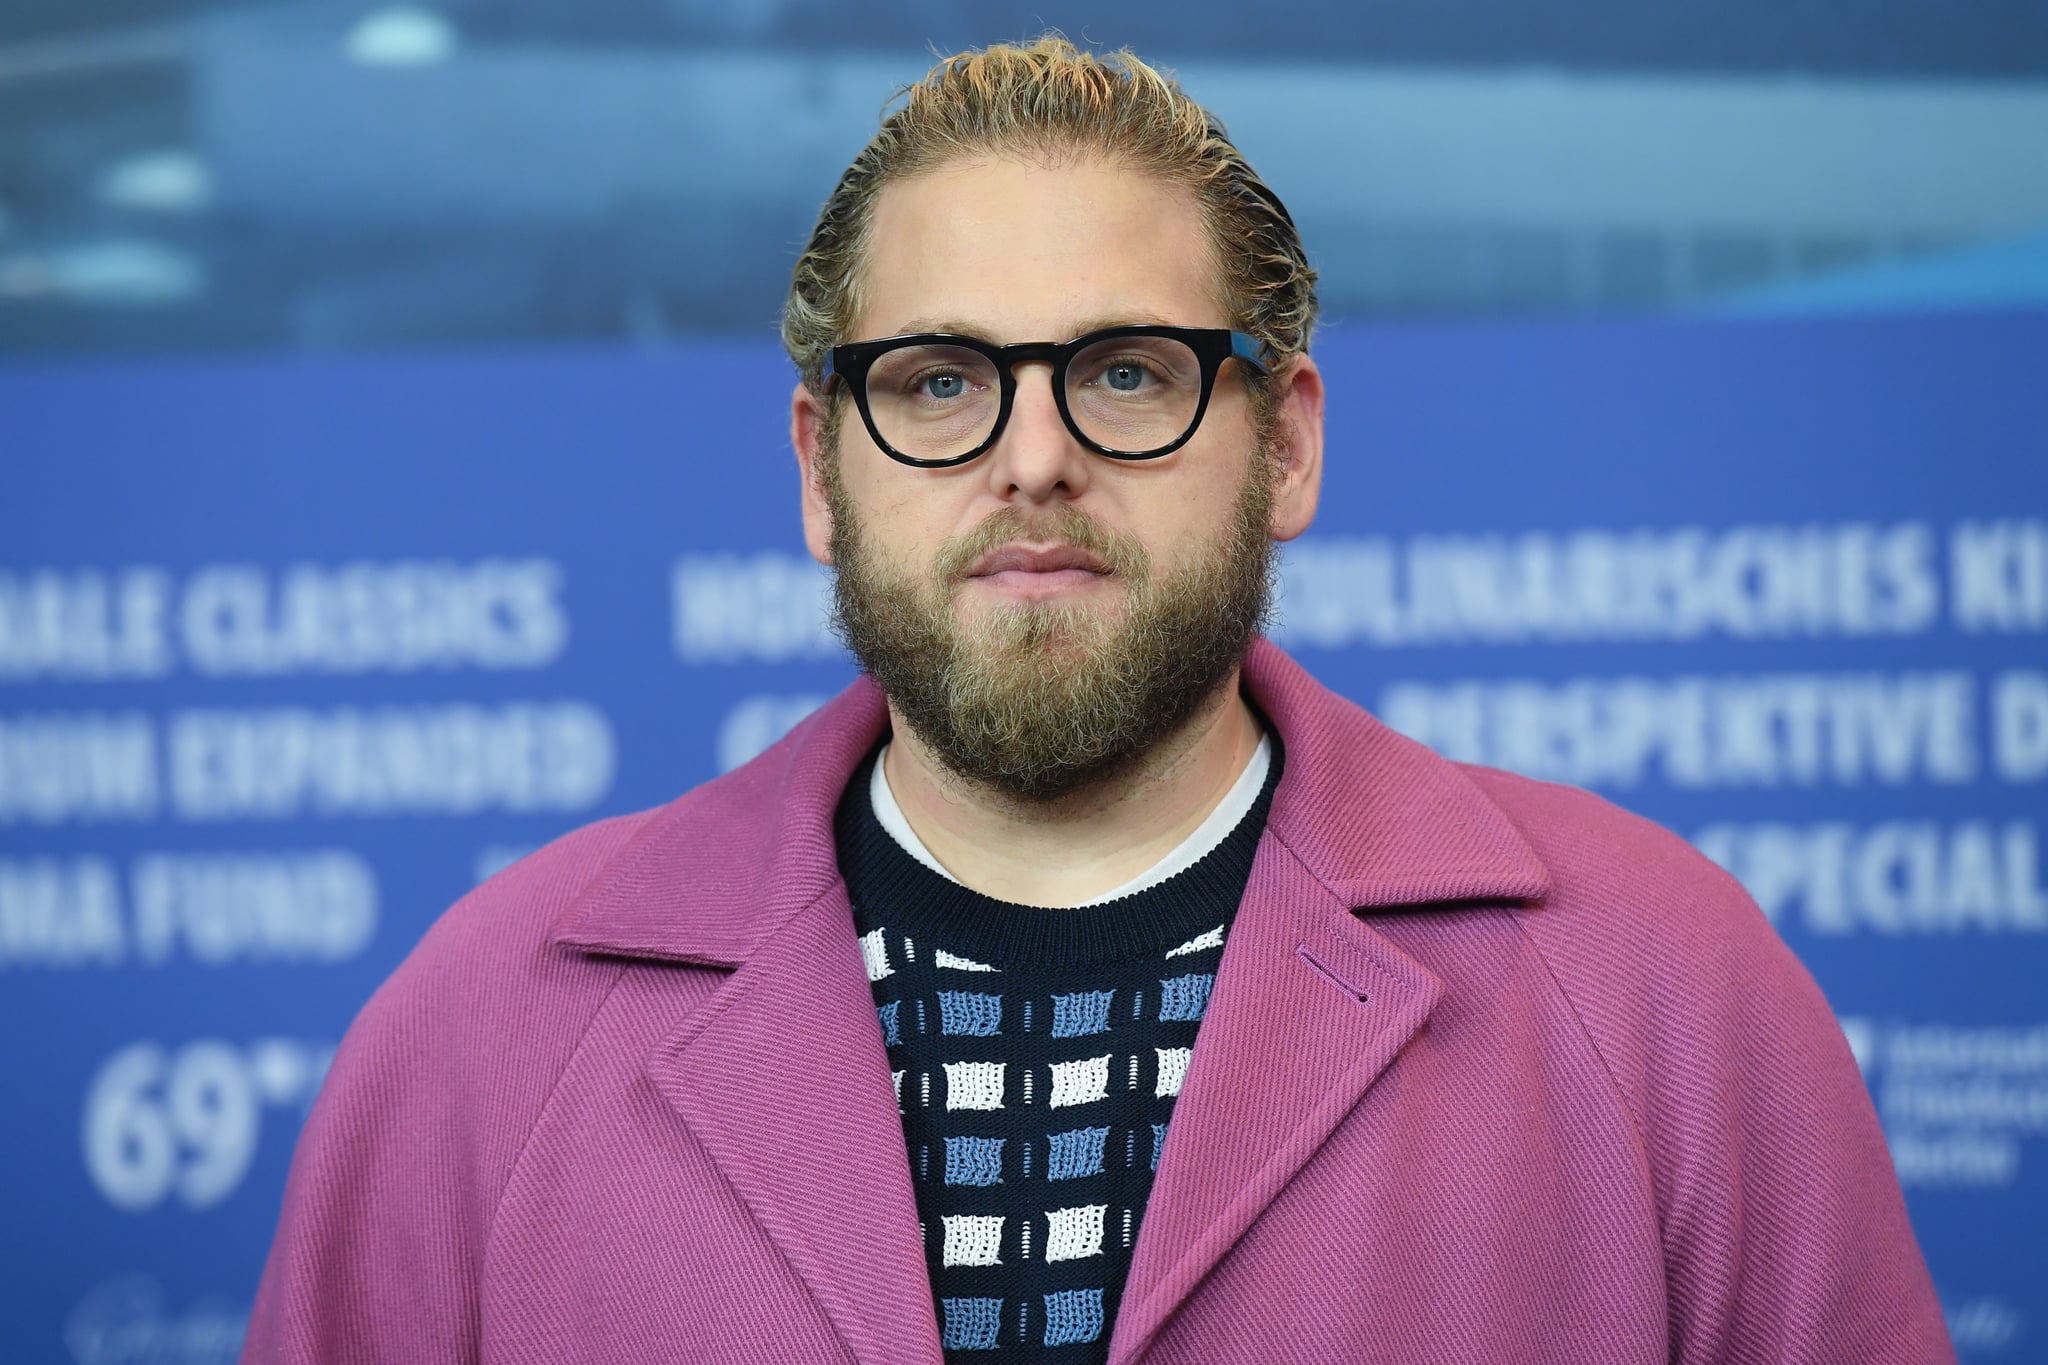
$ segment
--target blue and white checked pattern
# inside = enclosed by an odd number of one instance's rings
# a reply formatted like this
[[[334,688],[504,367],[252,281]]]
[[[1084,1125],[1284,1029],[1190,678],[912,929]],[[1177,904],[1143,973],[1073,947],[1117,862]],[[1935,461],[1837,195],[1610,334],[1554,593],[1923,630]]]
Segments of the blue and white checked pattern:
[[[1223,946],[1221,928],[1198,935],[1158,958],[1060,974],[1023,974],[954,954],[935,944],[926,952],[883,925],[861,935],[882,1037],[894,1069],[945,1351],[966,1360],[997,1360],[1095,1344],[1103,1349],[1154,1175],[1164,1154],[1170,1112],[1183,1083]]]

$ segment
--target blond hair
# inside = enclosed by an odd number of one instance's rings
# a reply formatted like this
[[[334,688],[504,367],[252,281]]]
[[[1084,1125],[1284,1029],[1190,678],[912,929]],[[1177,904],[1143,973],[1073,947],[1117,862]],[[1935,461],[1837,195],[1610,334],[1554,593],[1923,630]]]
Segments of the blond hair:
[[[1042,158],[1088,152],[1194,191],[1215,252],[1229,325],[1260,340],[1275,366],[1306,350],[1316,314],[1315,274],[1287,211],[1227,138],[1222,124],[1185,94],[1174,80],[1125,50],[1098,57],[1050,33],[1027,46],[997,45],[948,57],[902,93],[904,100],[850,165],[827,200],[795,269],[783,316],[782,341],[808,386],[822,394],[823,367],[830,347],[844,341],[860,309],[860,272],[878,194],[893,180],[936,169],[949,161],[994,153]]]

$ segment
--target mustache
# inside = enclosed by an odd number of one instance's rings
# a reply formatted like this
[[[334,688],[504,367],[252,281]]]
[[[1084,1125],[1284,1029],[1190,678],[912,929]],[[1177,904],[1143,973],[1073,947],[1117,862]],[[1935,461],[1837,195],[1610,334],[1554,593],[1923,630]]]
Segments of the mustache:
[[[942,588],[950,588],[964,581],[973,565],[994,552],[1017,542],[1074,548],[1098,559],[1109,571],[1135,586],[1143,586],[1150,578],[1150,555],[1134,535],[1109,529],[1079,507],[1064,505],[1037,513],[1009,505],[997,510],[972,530],[943,544],[934,561],[934,575]]]

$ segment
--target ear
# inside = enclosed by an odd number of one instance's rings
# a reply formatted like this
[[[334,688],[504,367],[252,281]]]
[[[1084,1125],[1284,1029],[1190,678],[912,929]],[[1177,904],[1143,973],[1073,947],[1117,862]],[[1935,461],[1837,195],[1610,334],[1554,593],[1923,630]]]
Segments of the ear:
[[[1318,368],[1305,351],[1286,363],[1274,379],[1279,406],[1278,452],[1283,467],[1274,490],[1271,534],[1275,541],[1290,541],[1304,532],[1313,521],[1318,505],[1323,464],[1324,385]]]
[[[821,564],[831,565],[832,521],[823,477],[822,446],[826,415],[825,403],[799,379],[792,394],[790,435],[801,475],[801,512],[807,548]]]

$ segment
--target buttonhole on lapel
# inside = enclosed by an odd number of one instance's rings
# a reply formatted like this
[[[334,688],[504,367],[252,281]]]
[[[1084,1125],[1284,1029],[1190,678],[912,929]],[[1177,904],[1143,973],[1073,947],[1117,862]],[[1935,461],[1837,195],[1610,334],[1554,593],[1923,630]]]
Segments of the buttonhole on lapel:
[[[1348,982],[1333,969],[1315,956],[1305,944],[1297,947],[1297,954],[1316,972],[1338,989],[1361,1004],[1369,1003],[1369,994]]]

